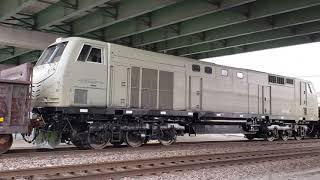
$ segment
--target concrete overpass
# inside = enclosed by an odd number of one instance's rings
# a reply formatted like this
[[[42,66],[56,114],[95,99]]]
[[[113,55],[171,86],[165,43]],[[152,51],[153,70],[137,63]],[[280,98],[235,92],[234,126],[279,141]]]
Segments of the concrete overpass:
[[[79,36],[92,38],[124,45],[163,53],[200,59],[286,46],[320,41],[320,0],[1,0],[0,5],[0,63],[9,63],[16,64],[35,61],[43,49],[56,38],[62,36]]]

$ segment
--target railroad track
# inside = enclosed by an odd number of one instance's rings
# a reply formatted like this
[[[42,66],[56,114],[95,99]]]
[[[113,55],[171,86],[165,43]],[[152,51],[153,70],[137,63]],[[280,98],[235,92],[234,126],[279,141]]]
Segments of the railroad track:
[[[282,141],[270,142],[261,140],[249,141],[214,141],[192,142],[178,142],[169,146],[163,146],[157,143],[151,144],[147,144],[141,147],[135,148],[136,151],[141,150],[149,150],[162,148],[163,149],[169,150],[177,148],[182,149],[189,146],[206,146],[206,145],[210,146],[214,145],[223,147],[226,146],[236,146],[245,143],[246,146],[264,146],[268,145],[269,146],[278,145],[301,144],[310,144],[320,142],[320,139],[306,139],[308,140],[298,141],[294,140]],[[111,146],[101,150],[84,149],[80,149],[74,146],[68,147],[64,147],[53,149],[33,149],[29,148],[27,149],[16,149],[10,150],[5,154],[0,155],[0,159],[10,158],[25,157],[46,156],[55,154],[56,155],[62,155],[67,154],[71,152],[80,153],[103,152],[112,152],[127,151],[129,147],[125,145],[120,146],[115,148]]]
[[[4,179],[13,179],[17,178],[34,179],[95,179],[116,178],[116,179],[124,177],[140,176],[157,175],[163,173],[167,173],[179,171],[194,170],[205,168],[211,168],[258,163],[270,161],[276,161],[288,159],[295,159],[320,156],[320,146],[316,147],[308,148],[284,149],[261,151],[241,152],[217,154],[207,154],[191,156],[179,156],[167,158],[153,159],[148,159],[129,161],[112,162],[89,164],[67,166],[42,168],[26,169],[10,171],[4,171],[0,172],[0,177]]]

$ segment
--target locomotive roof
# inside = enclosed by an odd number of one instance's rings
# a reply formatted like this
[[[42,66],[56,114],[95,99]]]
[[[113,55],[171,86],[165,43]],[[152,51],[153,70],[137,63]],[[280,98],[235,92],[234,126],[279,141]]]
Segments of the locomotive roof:
[[[58,38],[56,42],[51,44],[50,46],[58,43],[73,40],[83,40],[87,41],[91,43],[101,44],[104,43],[113,45],[120,46],[132,49],[137,49],[135,50],[143,51],[147,52],[151,54],[161,54],[165,56],[170,56],[176,58],[178,58],[182,60],[187,61],[194,63],[198,63],[217,66],[219,67],[223,67],[235,69],[243,71],[250,71],[268,74],[268,75],[272,75],[290,78],[299,80],[300,78],[293,77],[276,74],[251,69],[234,67],[230,66],[227,66],[214,63],[211,62],[201,61],[194,59],[183,57],[176,56],[149,51],[136,48],[130,47],[125,46],[111,43],[97,40],[87,38],[79,37],[68,37],[66,38]],[[303,81],[310,82],[306,80],[305,80]]]

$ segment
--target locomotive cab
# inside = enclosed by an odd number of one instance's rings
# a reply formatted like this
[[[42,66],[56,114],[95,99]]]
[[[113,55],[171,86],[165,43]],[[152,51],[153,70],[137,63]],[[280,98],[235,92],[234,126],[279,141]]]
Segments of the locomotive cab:
[[[61,87],[62,89],[61,82],[62,77],[61,74],[61,69],[65,63],[66,59],[63,55],[65,55],[65,50],[67,49],[68,43],[67,41],[63,42],[57,42],[51,45],[45,50],[43,52],[35,66],[33,70],[33,83],[32,87],[33,91],[32,90],[33,103],[32,101],[33,106],[39,106],[56,105],[61,103]]]
[[[33,107],[58,107],[81,106],[89,106],[94,104],[94,106],[106,106],[106,84],[107,70],[105,53],[104,53],[106,45],[100,42],[94,43],[86,43],[84,39],[72,38],[63,39],[59,38],[56,42],[48,47],[42,54],[34,68],[33,85]]]

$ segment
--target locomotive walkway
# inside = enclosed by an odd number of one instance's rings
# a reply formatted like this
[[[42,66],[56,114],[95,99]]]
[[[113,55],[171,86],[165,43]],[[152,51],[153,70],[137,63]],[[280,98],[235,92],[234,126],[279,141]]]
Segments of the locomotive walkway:
[[[259,163],[271,161],[277,161],[291,159],[300,159],[310,157],[315,157],[319,156],[320,150],[320,146],[309,147],[289,149],[287,148],[275,150],[253,151],[228,153],[181,156],[167,158],[151,159],[138,160],[102,163],[66,166],[43,168],[38,168],[22,170],[6,171],[0,172],[0,177],[9,179],[20,178],[22,177],[28,179],[81,179],[114,178],[120,178],[130,176],[142,176],[155,175],[163,173],[167,173],[180,171],[193,170],[205,168],[214,168],[239,165]]]

